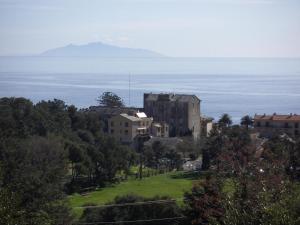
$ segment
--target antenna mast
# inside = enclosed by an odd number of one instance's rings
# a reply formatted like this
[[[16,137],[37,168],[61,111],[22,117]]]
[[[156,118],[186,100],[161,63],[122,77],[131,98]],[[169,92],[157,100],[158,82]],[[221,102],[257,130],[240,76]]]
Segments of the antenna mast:
[[[129,72],[129,82],[128,86],[129,85],[128,93],[129,99],[128,97],[129,101],[128,105],[130,108],[131,100],[131,75]]]

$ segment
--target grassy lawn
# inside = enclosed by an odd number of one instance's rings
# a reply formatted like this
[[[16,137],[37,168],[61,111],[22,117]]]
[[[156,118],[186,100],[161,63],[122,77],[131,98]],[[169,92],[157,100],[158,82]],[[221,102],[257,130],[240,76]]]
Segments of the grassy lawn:
[[[194,181],[194,177],[188,177],[184,176],[182,172],[171,172],[173,173],[164,174],[150,177],[139,180],[132,179],[115,185],[111,187],[108,187],[91,192],[84,196],[76,194],[69,196],[70,205],[74,210],[77,215],[81,214],[82,209],[75,207],[79,207],[91,203],[99,205],[104,204],[113,200],[117,195],[135,194],[140,195],[146,197],[152,197],[156,195],[162,196],[167,195],[179,201],[179,203],[183,196],[183,193],[190,190]]]

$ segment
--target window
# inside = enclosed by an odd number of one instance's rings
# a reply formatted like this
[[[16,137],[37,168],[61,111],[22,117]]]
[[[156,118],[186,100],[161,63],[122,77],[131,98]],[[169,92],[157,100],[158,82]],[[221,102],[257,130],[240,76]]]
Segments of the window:
[[[269,127],[269,122],[266,122],[266,127]]]
[[[125,127],[128,127],[129,126],[128,122],[125,122]]]
[[[149,126],[149,121],[148,122],[147,120],[146,125]]]
[[[128,135],[128,130],[125,130],[125,135]]]
[[[295,128],[299,128],[299,123],[295,123]]]
[[[113,134],[114,132],[113,128],[112,130],[111,128],[110,133]]]
[[[299,135],[299,131],[297,130],[295,130],[294,134],[297,135]]]
[[[165,131],[168,132],[168,127],[165,127]]]
[[[289,126],[289,124],[287,123],[285,123],[285,128],[288,128]]]
[[[120,122],[120,126],[122,126],[122,122]]]
[[[260,127],[261,125],[261,123],[259,122],[257,122],[257,127]]]
[[[114,122],[112,120],[111,122],[111,127],[115,126],[114,125]]]

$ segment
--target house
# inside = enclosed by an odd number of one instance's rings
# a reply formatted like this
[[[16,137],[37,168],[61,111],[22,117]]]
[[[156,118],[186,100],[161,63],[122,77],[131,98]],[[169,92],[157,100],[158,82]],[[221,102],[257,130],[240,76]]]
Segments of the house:
[[[144,110],[147,115],[153,117],[155,121],[162,123],[164,122],[169,124],[169,133],[171,137],[188,135],[190,134],[196,139],[200,137],[200,100],[197,96],[193,95],[175,94],[160,94],[144,93]]]
[[[275,134],[284,134],[284,133],[290,136],[299,136],[300,134],[300,115],[295,114],[283,115],[278,115],[275,113],[272,115],[255,115],[254,118],[254,126],[255,130],[261,134],[262,136],[269,137],[273,136]]]
[[[151,125],[151,135],[153,135],[155,137],[169,137],[169,127],[167,123],[163,123],[153,122]]]
[[[141,112],[138,112],[133,115],[129,115],[125,113],[122,113],[118,115],[108,118],[108,133],[124,144],[131,144],[136,136],[139,135],[143,135],[150,134],[151,125],[153,121],[153,118],[149,117],[147,117],[145,113]]]
[[[103,130],[104,132],[108,132],[108,119],[110,119],[112,117],[117,116],[123,113],[133,116],[138,112],[140,111],[144,111],[140,108],[130,107],[118,107],[100,106],[92,106],[87,110],[97,113],[103,121],[105,126],[104,126]]]

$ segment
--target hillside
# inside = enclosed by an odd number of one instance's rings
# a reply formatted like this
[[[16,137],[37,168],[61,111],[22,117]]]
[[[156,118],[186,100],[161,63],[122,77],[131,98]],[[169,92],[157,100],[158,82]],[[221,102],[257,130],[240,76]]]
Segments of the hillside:
[[[91,43],[84,45],[75,45],[71,44],[66,46],[48,50],[40,54],[40,56],[49,56],[70,57],[150,57],[165,57],[158,53],[149,50],[141,49],[127,48],[110,45],[99,42]]]

